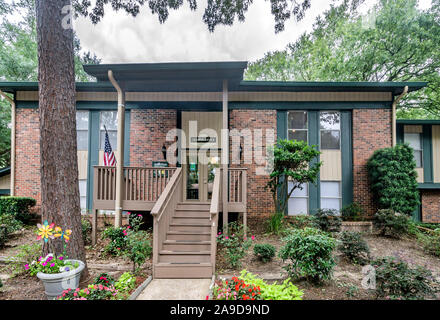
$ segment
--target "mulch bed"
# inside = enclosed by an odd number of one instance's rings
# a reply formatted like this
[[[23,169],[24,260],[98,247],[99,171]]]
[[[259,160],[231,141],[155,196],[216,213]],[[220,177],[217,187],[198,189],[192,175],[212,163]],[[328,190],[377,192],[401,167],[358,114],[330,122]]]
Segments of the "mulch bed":
[[[375,293],[362,288],[361,282],[363,277],[362,270],[362,266],[353,264],[348,261],[335,249],[335,258],[337,265],[334,270],[333,279],[321,285],[317,285],[311,284],[305,281],[292,281],[299,289],[304,291],[303,300],[369,300],[376,299]],[[388,256],[393,256],[402,259],[412,266],[419,265],[431,270],[434,276],[440,281],[440,259],[424,252],[421,246],[413,239],[402,239],[398,240],[394,239],[381,237],[374,234],[367,234],[363,236],[370,248],[372,258]],[[281,259],[276,256],[271,262],[265,263],[261,262],[253,253],[253,245],[248,253],[242,261],[242,267],[236,270],[230,269],[225,259],[225,255],[219,252],[217,255],[216,268],[218,276],[229,278],[235,275],[239,275],[242,268],[246,270],[260,276],[269,282],[278,281],[278,283],[289,277],[283,268],[286,264]],[[256,238],[253,244],[262,243],[268,243],[274,245],[278,252],[283,244],[280,236],[269,235],[264,232],[266,232],[264,220],[260,219],[249,219],[248,224],[250,231],[250,235],[255,235]]]
[[[96,276],[103,272],[107,273],[116,279],[122,274],[127,271],[132,272],[132,265],[130,261],[123,257],[114,257],[104,254],[104,248],[108,240],[103,240],[99,239],[96,246],[86,246],[86,257],[89,270],[89,276],[81,281],[80,287],[83,288],[90,284]],[[38,278],[27,275],[22,275],[11,278],[7,278],[7,274],[1,270],[2,266],[0,262],[0,277],[3,283],[3,288],[0,289],[0,300],[45,300],[44,287]],[[35,232],[35,227],[29,227],[12,235],[5,248],[0,251],[0,256],[7,257],[16,254],[20,245],[27,244],[37,243]],[[136,278],[136,287],[143,283],[152,273],[152,263],[151,259],[144,264],[140,273]]]

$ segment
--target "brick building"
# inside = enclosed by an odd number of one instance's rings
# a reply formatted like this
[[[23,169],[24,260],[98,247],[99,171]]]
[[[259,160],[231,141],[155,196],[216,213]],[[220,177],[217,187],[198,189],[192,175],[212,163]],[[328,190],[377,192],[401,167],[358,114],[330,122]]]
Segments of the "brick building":
[[[95,65],[85,66],[86,72],[97,78],[97,82],[77,83],[77,133],[79,176],[81,205],[84,210],[110,210],[115,208],[116,193],[121,192],[123,210],[153,211],[163,192],[178,192],[164,187],[173,182],[180,191],[175,211],[189,203],[189,210],[210,205],[213,198],[221,204],[219,211],[243,213],[247,217],[265,217],[274,212],[272,196],[266,187],[269,176],[265,174],[267,147],[279,139],[293,139],[305,141],[319,149],[323,163],[317,184],[306,185],[292,194],[286,214],[291,215],[313,214],[318,208],[339,209],[354,202],[360,203],[369,217],[375,213],[377,206],[370,191],[366,163],[375,150],[393,146],[393,102],[408,87],[409,92],[421,89],[427,83],[413,82],[400,83],[346,82],[286,82],[242,81],[247,62],[222,62],[217,63],[175,63],[151,64]],[[14,195],[35,197],[40,204],[39,124],[38,119],[38,84],[30,82],[22,83],[0,83],[0,90],[13,94],[16,105],[16,159],[12,173],[15,177]],[[397,122],[396,139],[400,142],[407,141],[415,147],[415,158],[423,152],[423,164],[419,171],[422,204],[418,214],[423,221],[440,222],[440,122],[424,123]],[[116,153],[118,135],[123,142],[124,150],[120,156],[124,165],[119,192],[116,183],[118,173],[114,169],[102,168],[105,128],[108,132],[111,144]],[[123,90],[125,105],[119,107],[114,85],[109,80],[109,69]],[[222,128],[238,132],[238,139],[229,138],[229,143],[223,143]],[[118,118],[124,116],[124,132],[118,133]],[[216,188],[216,170],[223,167],[221,181]],[[222,154],[229,154],[229,164],[220,161]],[[202,158],[194,154],[205,148],[209,149]],[[170,235],[178,237],[178,223]]]

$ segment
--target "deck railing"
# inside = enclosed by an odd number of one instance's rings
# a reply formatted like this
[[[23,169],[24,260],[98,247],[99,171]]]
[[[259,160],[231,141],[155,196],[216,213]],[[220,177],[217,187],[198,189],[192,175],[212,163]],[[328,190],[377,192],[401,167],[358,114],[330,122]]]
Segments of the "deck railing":
[[[229,198],[228,200],[230,208],[229,212],[230,211],[244,212],[246,210],[247,196],[247,169],[239,168],[229,168]]]
[[[146,210],[152,208],[142,207],[142,204],[149,203],[151,207],[157,201],[176,170],[176,168],[128,167],[124,167],[124,175],[122,192],[123,208],[130,210]],[[116,196],[116,168],[105,166],[94,166],[94,209],[112,210],[114,207],[114,203]]]
[[[213,185],[213,189],[211,202],[210,209],[211,231],[211,262],[213,273],[215,272],[216,252],[216,243],[217,243],[216,239],[217,235],[219,214],[221,210],[220,205],[222,202],[222,196],[221,192],[222,188],[221,189],[222,178],[221,169],[216,171]]]

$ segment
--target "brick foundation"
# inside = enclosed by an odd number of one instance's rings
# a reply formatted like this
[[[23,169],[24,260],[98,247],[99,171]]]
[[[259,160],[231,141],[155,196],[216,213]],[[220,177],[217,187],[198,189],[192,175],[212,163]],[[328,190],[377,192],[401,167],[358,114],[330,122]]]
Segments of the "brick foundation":
[[[247,212],[249,216],[268,216],[273,213],[275,209],[271,192],[266,187],[268,180],[268,175],[256,175],[257,168],[263,165],[256,163],[255,152],[251,164],[243,163],[243,157],[240,165],[235,165],[231,163],[231,167],[240,167],[248,169],[247,174],[248,179],[247,190]],[[265,160],[266,154],[266,129],[273,129],[275,138],[277,135],[277,121],[276,110],[231,110],[229,116],[229,127],[240,131],[244,129],[251,129],[253,135],[255,129],[263,129],[263,135],[262,140],[263,144],[263,149],[259,160]],[[252,151],[252,146],[246,145],[242,141],[243,150],[243,154],[248,151]],[[232,153],[232,141],[230,147],[230,153]]]
[[[177,114],[176,110],[171,110],[165,109],[161,110],[157,109],[133,109],[131,112],[130,137],[130,165],[142,167],[151,166],[153,161],[163,161],[162,147],[165,143],[166,148],[173,142],[166,142],[166,134],[171,130],[176,128],[177,120]]]
[[[422,221],[428,223],[440,223],[440,190],[421,190],[420,193],[422,205]]]
[[[15,192],[16,196],[31,197],[37,200],[36,209],[38,210],[41,205],[40,171],[40,145],[39,114],[38,109],[29,109],[17,108],[16,113],[16,152],[15,183]]]
[[[377,205],[371,192],[367,169],[366,165],[368,160],[376,150],[392,146],[392,114],[390,109],[355,109],[353,112],[353,186],[353,201],[359,203],[364,209],[366,215],[371,216],[377,211]]]

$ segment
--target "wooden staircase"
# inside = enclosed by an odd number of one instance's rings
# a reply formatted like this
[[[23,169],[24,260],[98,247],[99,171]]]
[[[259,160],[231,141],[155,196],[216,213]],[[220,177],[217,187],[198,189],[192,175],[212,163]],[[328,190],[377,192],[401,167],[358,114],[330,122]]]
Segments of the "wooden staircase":
[[[158,257],[158,262],[155,266],[155,278],[211,278],[213,269],[211,261],[211,255],[212,223],[210,215],[210,203],[178,203],[170,222],[166,237],[161,246]]]

